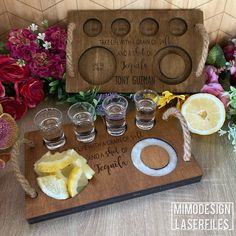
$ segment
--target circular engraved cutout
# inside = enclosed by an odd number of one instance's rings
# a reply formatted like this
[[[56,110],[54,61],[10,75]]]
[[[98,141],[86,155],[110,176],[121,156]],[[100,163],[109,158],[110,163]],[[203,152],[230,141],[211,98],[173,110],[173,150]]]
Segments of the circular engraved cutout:
[[[151,145],[142,149],[141,154],[141,158],[144,164],[149,167],[153,169],[160,169],[166,167],[169,162],[169,155],[166,150],[159,146],[155,145]]]
[[[174,18],[169,21],[169,30],[172,35],[178,36],[182,36],[187,30],[187,25],[185,21],[183,19],[179,18]]]
[[[87,20],[84,24],[83,29],[86,34],[90,37],[94,37],[101,33],[102,29],[102,25],[100,21],[96,19],[91,19]]]
[[[116,71],[117,63],[116,65],[116,60],[112,52],[109,50],[103,47],[93,47],[88,49],[81,55],[81,56],[79,60],[78,67],[79,72],[82,77],[86,81],[90,84],[95,85],[100,85],[104,84],[110,80],[112,78]]]
[[[124,36],[128,34],[130,30],[130,24],[126,19],[120,18],[115,20],[114,20],[111,27],[113,33],[117,36]]]
[[[135,144],[131,152],[131,159],[134,165],[138,170],[147,175],[152,176],[163,176],[168,174],[172,172],[176,167],[178,158],[175,149],[168,143],[160,139],[156,138],[148,138],[140,141]],[[161,166],[156,168],[150,167],[144,163],[142,155],[142,151],[146,148],[153,148],[153,146],[155,146],[160,149],[162,149],[167,153],[165,154],[168,158],[168,162],[167,160],[166,165],[165,164]],[[155,153],[151,153],[154,155],[155,157]]]
[[[153,70],[155,75],[163,82],[167,84],[177,84],[181,83],[186,80],[189,76],[191,72],[192,68],[192,63],[191,59],[189,55],[184,49],[177,47],[173,46],[169,46],[162,49],[158,51],[156,55],[154,56],[153,65]]]
[[[159,26],[156,20],[151,18],[147,18],[142,20],[139,27],[140,27],[140,32],[144,35],[149,36],[153,36],[158,32]]]

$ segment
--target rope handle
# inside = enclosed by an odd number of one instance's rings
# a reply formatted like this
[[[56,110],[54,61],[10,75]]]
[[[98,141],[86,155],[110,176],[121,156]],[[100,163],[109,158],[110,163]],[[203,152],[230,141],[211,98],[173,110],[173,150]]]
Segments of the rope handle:
[[[207,32],[203,24],[196,24],[196,29],[200,34],[202,38],[203,44],[201,56],[201,58],[198,65],[196,72],[196,77],[200,77],[203,71],[207,57],[208,53],[209,41],[209,37]]]
[[[69,76],[73,78],[75,77],[74,67],[73,62],[72,49],[73,37],[73,33],[76,28],[76,24],[71,22],[71,23],[68,24],[67,34],[67,38],[66,53],[66,69]]]
[[[35,189],[33,188],[25,177],[21,172],[18,161],[18,157],[20,152],[20,145],[22,144],[26,144],[30,146],[30,147],[34,147],[34,143],[32,141],[25,139],[21,139],[23,140],[18,140],[14,145],[11,152],[11,157],[10,161],[12,165],[13,169],[15,175],[17,180],[22,187],[23,189],[26,193],[28,195],[32,198],[33,198],[37,197],[37,193]]]
[[[191,157],[191,137],[190,132],[188,128],[187,123],[185,119],[179,110],[173,107],[165,111],[162,117],[163,120],[167,120],[171,115],[175,116],[180,122],[182,128],[184,141],[183,147],[184,151],[184,155],[183,157],[184,161],[190,161]]]

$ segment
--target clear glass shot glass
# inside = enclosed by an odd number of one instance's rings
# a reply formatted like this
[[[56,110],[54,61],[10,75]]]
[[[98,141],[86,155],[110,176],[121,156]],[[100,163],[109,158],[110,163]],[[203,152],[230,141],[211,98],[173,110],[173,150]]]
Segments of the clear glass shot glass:
[[[95,138],[95,128],[94,124],[95,114],[95,110],[94,106],[87,102],[80,102],[73,104],[68,110],[68,115],[70,119],[74,125],[74,130],[77,140],[86,143],[92,142]]]
[[[40,129],[41,133],[42,136],[46,146],[49,150],[53,150],[60,147],[64,145],[66,141],[62,126],[62,115],[61,111],[56,108],[46,108],[41,110],[35,115],[34,120],[35,125]]]
[[[136,109],[136,126],[141,129],[144,130],[149,130],[154,127],[155,118],[157,103],[159,99],[159,98],[158,94],[154,91],[153,90],[145,89],[146,90],[142,90],[135,93],[134,98]]]
[[[126,129],[126,111],[128,106],[128,102],[127,101],[124,97],[117,95],[111,95],[103,100],[102,105],[103,111],[104,109],[106,123],[107,131],[110,135],[115,136],[119,136],[125,133]]]

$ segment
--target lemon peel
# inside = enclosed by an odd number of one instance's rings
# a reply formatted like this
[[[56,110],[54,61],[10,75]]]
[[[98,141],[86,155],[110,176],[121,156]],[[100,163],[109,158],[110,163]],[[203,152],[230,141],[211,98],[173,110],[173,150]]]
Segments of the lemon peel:
[[[70,173],[70,174],[68,178],[68,191],[71,197],[73,197],[82,191],[84,187],[88,184],[88,180],[84,172],[83,172],[82,168],[75,166]]]

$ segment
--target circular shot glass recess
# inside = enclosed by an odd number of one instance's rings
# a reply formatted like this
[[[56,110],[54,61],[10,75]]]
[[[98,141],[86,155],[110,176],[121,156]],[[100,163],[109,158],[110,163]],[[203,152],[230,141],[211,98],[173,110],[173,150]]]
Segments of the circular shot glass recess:
[[[156,138],[148,138],[140,141],[135,144],[131,152],[131,159],[135,167],[141,172],[147,175],[152,176],[162,176],[166,175],[170,173],[176,168],[177,162],[177,155],[175,150],[171,145],[164,141]],[[149,146],[153,146],[155,145],[162,148],[163,149],[168,153],[169,157],[169,163],[165,166],[163,168],[155,169],[151,168],[143,163],[141,156],[141,153],[143,149]]]

